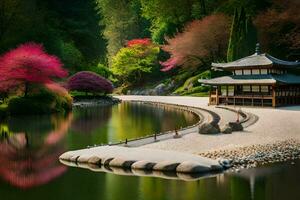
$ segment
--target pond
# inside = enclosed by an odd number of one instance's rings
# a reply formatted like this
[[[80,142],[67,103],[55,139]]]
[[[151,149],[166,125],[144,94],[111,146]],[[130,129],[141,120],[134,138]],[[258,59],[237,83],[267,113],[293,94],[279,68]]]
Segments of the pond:
[[[187,182],[179,180],[170,180],[158,178],[144,177],[121,176],[112,174],[98,173],[83,169],[75,168],[69,168],[59,163],[58,159],[59,155],[66,151],[85,147],[89,145],[119,141],[128,138],[133,138],[195,124],[198,120],[192,113],[184,112],[174,109],[158,107],[137,103],[123,103],[118,105],[106,107],[99,107],[77,108],[70,114],[66,116],[39,116],[11,118],[4,122],[0,123],[1,134],[0,151],[0,191],[1,199],[8,200],[24,199],[29,200],[41,199],[46,200],[64,200],[68,199],[77,200],[85,199],[90,200],[136,200],[159,199],[163,200],[196,199],[271,199],[300,199],[299,189],[300,171],[299,173],[300,162],[296,162],[295,165],[285,164],[264,168],[248,170],[233,174],[227,173],[208,178]]]

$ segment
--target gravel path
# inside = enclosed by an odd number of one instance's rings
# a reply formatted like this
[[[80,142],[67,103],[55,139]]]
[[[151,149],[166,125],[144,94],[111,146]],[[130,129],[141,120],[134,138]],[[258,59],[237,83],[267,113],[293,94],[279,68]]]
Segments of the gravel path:
[[[260,145],[269,144],[290,139],[300,140],[300,106],[295,106],[293,107],[286,107],[274,109],[272,108],[242,108],[243,111],[253,113],[259,117],[259,119],[254,125],[250,126],[242,132],[235,132],[231,134],[205,135],[201,135],[195,132],[187,135],[179,139],[172,139],[151,144],[143,146],[143,148],[157,149],[172,150],[181,152],[194,153],[198,154],[201,153],[214,150],[221,150],[260,144]],[[131,100],[154,101],[166,103],[172,103],[182,105],[192,106],[210,109],[220,115],[222,119],[220,123],[225,123],[228,121],[233,121],[237,118],[232,112],[216,108],[212,106],[207,106],[208,98],[198,97],[154,96],[116,96],[119,98],[125,100]]]

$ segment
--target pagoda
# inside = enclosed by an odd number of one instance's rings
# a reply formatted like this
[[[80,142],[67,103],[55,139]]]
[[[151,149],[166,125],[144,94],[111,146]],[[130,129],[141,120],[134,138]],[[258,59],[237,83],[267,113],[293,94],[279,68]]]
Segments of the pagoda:
[[[217,105],[221,104],[230,105],[261,106],[271,106],[273,107],[300,104],[300,76],[296,75],[295,71],[300,68],[300,62],[296,61],[296,62],[285,61],[275,58],[268,54],[264,53],[260,53],[260,49],[259,44],[257,44],[255,54],[240,59],[229,63],[212,63],[212,69],[215,70],[228,71],[232,75],[219,77],[211,79],[202,79],[198,81],[204,84],[211,86],[209,97],[209,105]]]

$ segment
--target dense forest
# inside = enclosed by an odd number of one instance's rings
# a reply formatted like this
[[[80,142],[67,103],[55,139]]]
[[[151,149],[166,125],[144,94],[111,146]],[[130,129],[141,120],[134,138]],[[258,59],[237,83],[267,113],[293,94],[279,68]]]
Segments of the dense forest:
[[[47,52],[59,57],[70,74],[80,71],[93,71],[111,80],[117,88],[116,93],[128,93],[141,88],[151,93],[151,88],[160,86],[164,88],[164,92],[182,95],[203,95],[207,89],[197,83],[198,78],[218,75],[209,71],[211,61],[222,62],[231,61],[253,53],[257,42],[261,44],[262,50],[282,59],[291,60],[300,60],[300,2],[296,0],[63,0],[0,0],[0,54],[27,42],[34,42],[43,44]]]

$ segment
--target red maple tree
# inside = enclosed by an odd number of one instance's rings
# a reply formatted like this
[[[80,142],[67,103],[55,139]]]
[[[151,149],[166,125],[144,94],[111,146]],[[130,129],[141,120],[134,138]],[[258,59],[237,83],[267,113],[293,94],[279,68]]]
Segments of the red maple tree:
[[[11,50],[0,57],[0,91],[6,91],[17,88],[22,87],[24,90],[25,97],[29,91],[29,86],[33,84],[44,85],[42,86],[48,85],[54,83],[54,79],[66,77],[68,75],[67,71],[62,68],[62,64],[60,60],[55,56],[47,54],[44,49],[42,45],[34,43],[27,43],[21,45],[15,49]]]
[[[206,17],[201,20],[196,20],[187,25],[182,33],[177,34],[174,38],[167,39],[167,44],[162,47],[162,49],[170,54],[171,58],[165,62],[161,62],[162,67],[163,65],[162,71],[167,71],[172,69],[177,66],[190,67],[196,67],[212,60],[221,58],[226,55],[227,44],[229,35],[230,23],[229,17],[223,14],[216,14]]]

